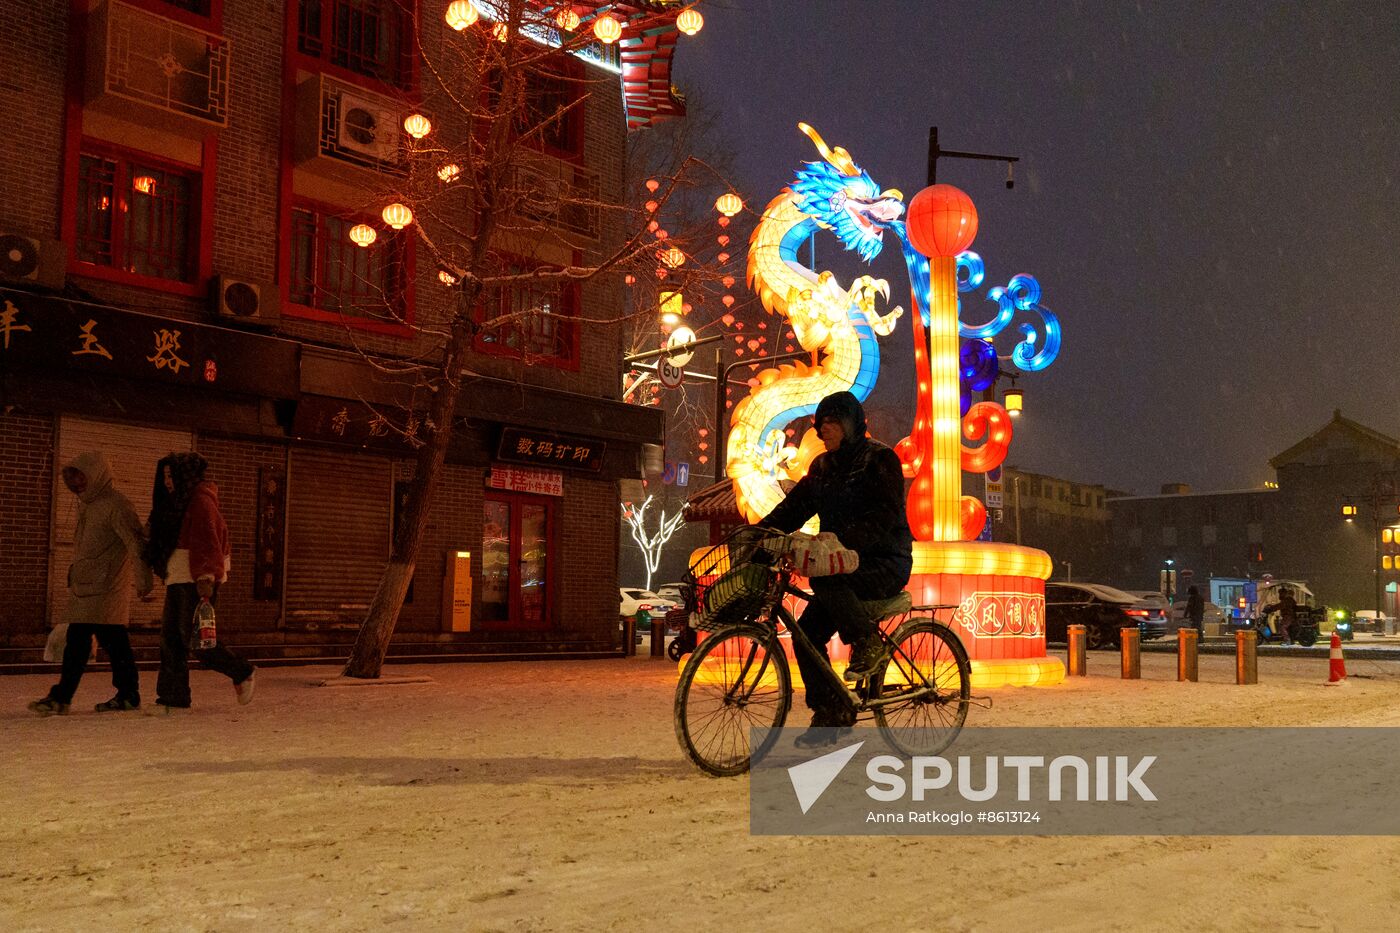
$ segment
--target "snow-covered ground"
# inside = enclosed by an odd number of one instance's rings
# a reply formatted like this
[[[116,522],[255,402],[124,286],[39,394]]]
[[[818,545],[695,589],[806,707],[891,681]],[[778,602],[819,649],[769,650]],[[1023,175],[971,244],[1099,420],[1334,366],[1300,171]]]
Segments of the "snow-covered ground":
[[[428,675],[430,684],[342,688],[311,686],[338,671],[328,668],[264,668],[253,705],[237,707],[226,679],[204,671],[193,674],[196,709],[184,717],[92,713],[92,704],[110,695],[106,673],[89,672],[69,717],[39,719],[23,709],[50,681],[40,676],[0,677],[0,930],[363,930],[393,923],[404,930],[736,930],[1391,929],[1399,908],[1400,842],[1392,838],[919,837],[803,838],[749,836],[747,779],[711,779],[692,769],[675,743],[671,711],[676,665],[641,659],[394,667],[385,673]],[[1353,661],[1347,688],[1325,690],[1326,660],[1261,658],[1260,686],[1234,686],[1232,658],[1202,657],[1202,684],[1176,684],[1172,656],[1143,655],[1144,681],[1120,682],[1115,655],[1093,654],[1090,678],[1051,689],[996,690],[994,709],[971,711],[973,725],[1400,725],[1400,664]],[[153,674],[142,675],[147,700],[153,699]]]

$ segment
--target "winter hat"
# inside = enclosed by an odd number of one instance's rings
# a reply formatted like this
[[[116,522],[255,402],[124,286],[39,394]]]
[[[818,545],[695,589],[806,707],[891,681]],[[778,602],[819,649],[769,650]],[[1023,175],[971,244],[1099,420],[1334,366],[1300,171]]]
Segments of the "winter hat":
[[[850,391],[841,391],[826,396],[819,402],[814,417],[814,426],[819,429],[823,421],[829,418],[835,418],[840,422],[844,430],[847,442],[853,442],[865,437],[867,429],[865,414],[859,400]]]

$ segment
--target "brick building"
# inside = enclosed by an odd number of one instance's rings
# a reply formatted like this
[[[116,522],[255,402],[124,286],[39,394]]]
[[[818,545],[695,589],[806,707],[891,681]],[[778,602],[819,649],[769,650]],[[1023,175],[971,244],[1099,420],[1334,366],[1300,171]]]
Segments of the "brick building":
[[[305,0],[275,6],[246,0],[8,0],[0,6],[0,53],[8,64],[0,94],[0,417],[0,560],[0,650],[13,660],[33,660],[62,601],[75,504],[58,479],[63,461],[85,448],[106,451],[120,487],[146,515],[156,458],[171,450],[196,449],[210,461],[230,527],[234,570],[220,597],[220,631],[256,656],[336,654],[350,641],[387,560],[397,505],[413,468],[411,435],[423,393],[373,362],[412,360],[434,347],[419,327],[445,318],[453,300],[420,242],[377,224],[367,192],[388,189],[410,143],[399,127],[406,114],[443,102],[423,76],[416,50],[475,40],[444,25],[445,1]],[[616,650],[618,481],[639,475],[642,446],[662,439],[661,413],[619,401],[619,336],[573,320],[616,318],[621,283],[597,282],[494,296],[503,306],[555,308],[478,334],[469,356],[452,446],[391,654],[410,650],[591,654]],[[615,17],[648,17],[649,27],[556,63],[573,110],[533,157],[531,170],[613,204],[621,200],[627,131],[683,111],[668,83],[678,3],[644,0],[611,7]],[[615,218],[560,213],[550,241],[527,244],[533,263],[585,264],[612,251],[623,234]],[[471,585],[470,618],[448,611],[444,587],[449,572]],[[157,602],[133,609],[135,643],[153,645]],[[363,251],[346,236],[357,221],[379,225],[384,234]],[[364,311],[373,297],[389,314]],[[575,4],[586,20],[597,4]]]
[[[1165,486],[1161,495],[1111,498],[1113,551],[1120,585],[1156,590],[1160,572],[1169,558],[1197,584],[1220,578],[1248,581],[1267,573],[1276,578],[1305,580],[1322,603],[1354,609],[1374,609],[1379,581],[1382,610],[1395,616],[1395,596],[1400,567],[1396,562],[1397,491],[1395,482],[1400,463],[1400,442],[1337,413],[1330,422],[1269,460],[1278,480],[1267,488],[1195,494],[1184,485]],[[1353,522],[1346,521],[1341,511],[1347,503],[1358,507]]]
[[[1112,566],[1108,553],[1108,528],[1110,518],[1105,498],[1113,492],[1098,484],[1089,484],[1006,466],[1001,470],[1000,483],[1001,506],[997,508],[994,486],[989,511],[992,522],[992,540],[1040,548],[1049,553],[1054,563],[1053,578],[1109,583]],[[981,474],[967,474],[964,478],[964,493],[986,501],[989,497],[987,483]]]

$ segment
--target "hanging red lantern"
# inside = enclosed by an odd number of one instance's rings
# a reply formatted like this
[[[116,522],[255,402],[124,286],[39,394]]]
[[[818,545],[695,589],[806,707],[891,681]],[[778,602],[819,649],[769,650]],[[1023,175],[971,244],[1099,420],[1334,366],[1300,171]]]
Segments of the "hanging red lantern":
[[[658,202],[654,200],[648,200],[645,205],[645,210],[652,213],[656,212],[659,206]]]
[[[732,326],[735,322],[735,316],[731,313],[725,313],[721,319],[725,326]],[[732,296],[725,296],[725,298],[729,298],[731,300],[726,304],[732,304]]]
[[[688,315],[692,313],[693,307],[691,303],[685,302],[682,306],[682,310],[683,314]]]
[[[736,344],[743,344],[744,338],[740,335],[735,335],[734,340]]]
[[[789,344],[785,346],[785,352],[794,352],[795,349],[793,345]]]
[[[920,252],[929,257],[953,257],[966,250],[972,244],[978,229],[978,214],[971,198],[958,188],[947,184],[937,184],[925,188],[917,193],[909,204],[907,212],[907,230],[910,241]]]
[[[734,276],[730,275],[727,275],[722,278],[722,284],[728,289],[734,285],[736,280]]]
[[[767,326],[768,326],[766,321],[761,321],[757,324],[760,330],[766,330]]]
[[[707,450],[709,447],[708,442],[700,441],[697,446],[699,450]]]
[[[736,356],[742,357],[744,354],[744,350],[741,348],[736,348],[735,352]]]
[[[656,268],[656,275],[659,280],[664,280],[667,276],[667,271],[662,268]]]
[[[698,431],[699,436],[703,438],[708,436],[709,432],[709,428],[701,427]]]
[[[659,187],[659,182],[654,179],[649,179],[644,183],[647,190],[654,193]]]
[[[750,351],[755,351],[759,348],[760,344],[759,340],[753,339],[747,340],[747,346]]]
[[[723,235],[723,234],[717,237],[717,242],[722,246],[727,246],[729,239],[728,235]]]
[[[737,321],[735,327],[738,330],[743,330],[745,326],[745,323],[741,321]]]
[[[731,255],[726,252],[722,252],[718,254],[717,259],[721,264],[726,263],[729,259]]]
[[[625,276],[624,281],[626,285],[631,286],[635,284],[636,280],[635,276],[629,273]]]
[[[719,225],[722,227],[727,227],[730,222],[730,218],[726,216],[721,216],[718,220]]]
[[[657,238],[660,240],[664,240],[668,238],[668,233],[665,229],[660,229],[655,232],[656,239]]]
[[[721,299],[723,304],[727,307],[732,307],[735,302],[734,296],[726,294]],[[726,316],[730,318],[729,323],[732,323],[732,316]]]
[[[708,462],[708,456],[701,454],[697,459],[702,465]]]
[[[653,232],[659,229],[659,222],[655,220],[651,220],[648,224],[647,228],[649,232]]]
[[[759,339],[759,343],[762,345],[766,345],[767,341],[767,337],[762,335]]]

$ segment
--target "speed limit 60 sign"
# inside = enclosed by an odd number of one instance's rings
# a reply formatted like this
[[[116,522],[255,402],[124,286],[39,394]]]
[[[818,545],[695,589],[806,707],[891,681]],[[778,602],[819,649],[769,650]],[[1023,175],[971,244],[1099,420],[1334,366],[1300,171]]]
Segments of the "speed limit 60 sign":
[[[658,373],[661,384],[667,388],[676,388],[681,385],[684,375],[683,367],[674,365],[664,357],[658,362]]]

